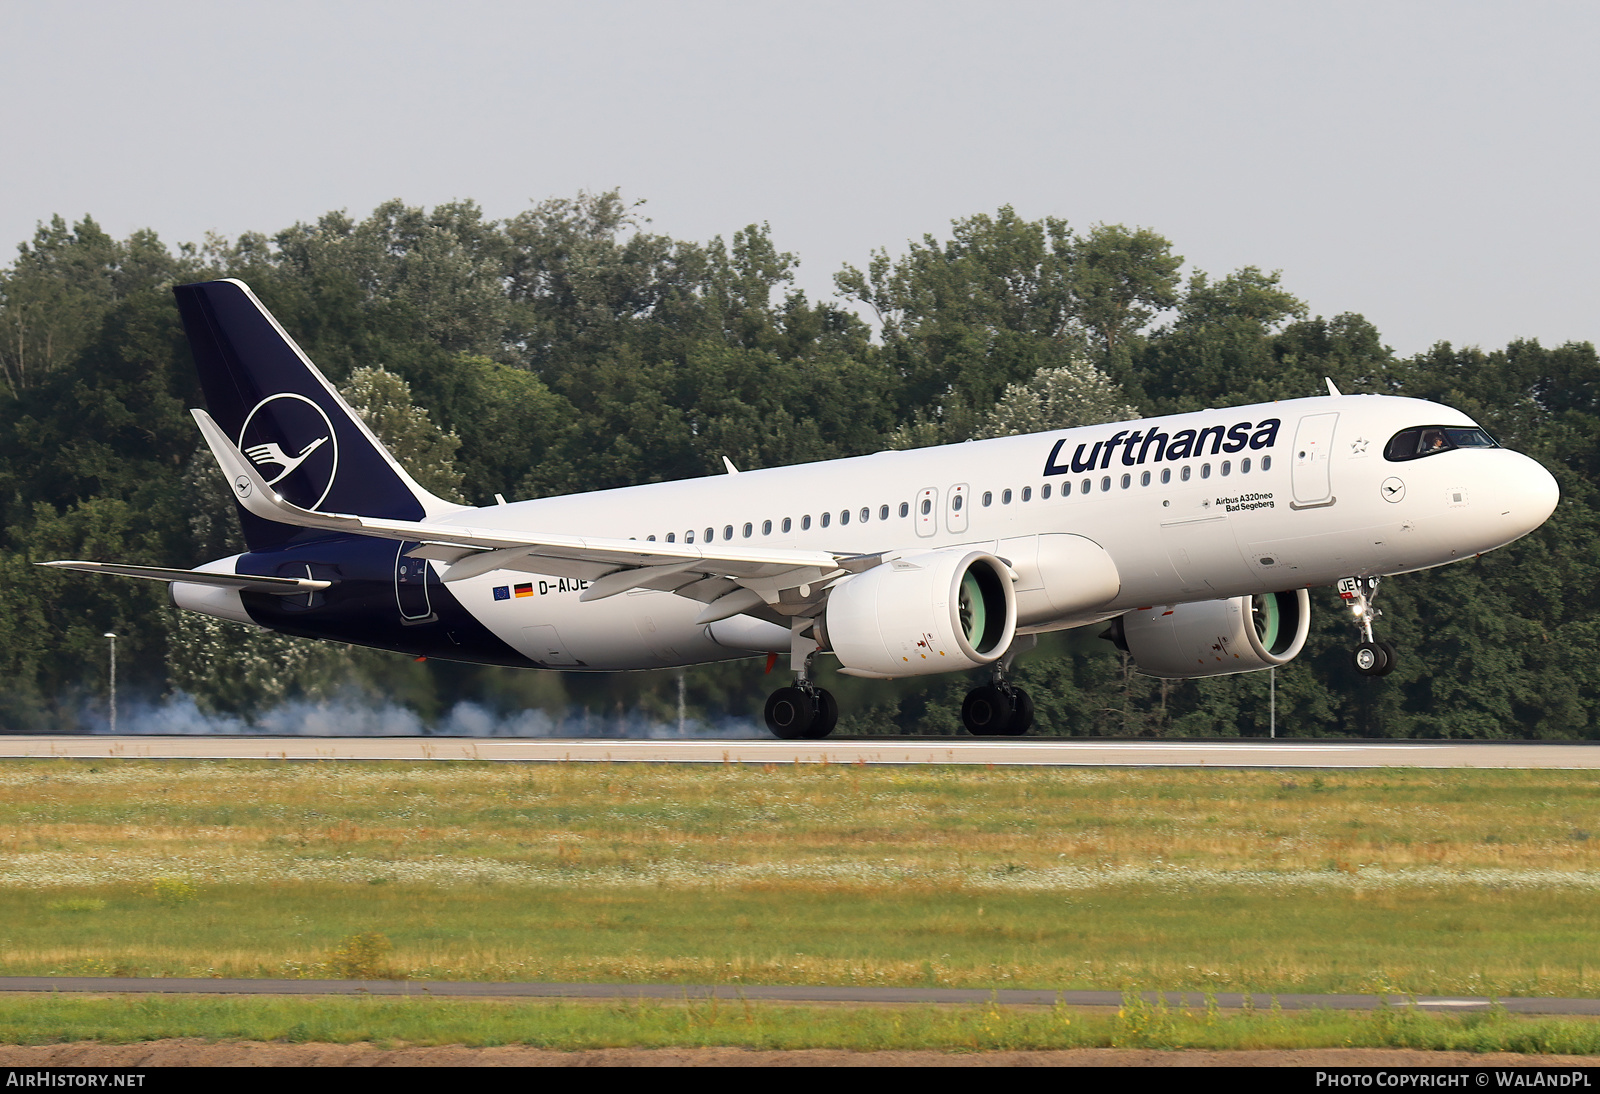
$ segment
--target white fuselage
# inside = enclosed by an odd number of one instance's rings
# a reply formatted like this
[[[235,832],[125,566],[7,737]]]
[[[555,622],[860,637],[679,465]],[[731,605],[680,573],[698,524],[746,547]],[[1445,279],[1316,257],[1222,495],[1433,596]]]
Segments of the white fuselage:
[[[1040,538],[1071,533],[1099,543],[1115,562],[1121,592],[1092,610],[1042,617],[1036,604],[1019,632],[1039,632],[1074,626],[1144,607],[1330,584],[1343,577],[1385,575],[1440,565],[1502,546],[1540,526],[1558,498],[1554,480],[1536,461],[1502,448],[1463,449],[1405,462],[1385,460],[1384,446],[1398,430],[1425,425],[1472,426],[1466,415],[1431,402],[1383,396],[1328,396],[724,475],[462,510],[438,524],[666,542],[823,549],[844,554],[903,554],[972,544],[1013,563],[1021,596],[1034,585],[1070,586],[1072,573],[1050,573]],[[551,667],[615,670],[691,664],[790,648],[787,629],[743,616],[708,626],[693,623],[704,604],[670,593],[641,590],[581,603],[582,580],[500,570],[449,585],[465,607],[510,646]],[[1198,452],[1174,439],[1207,429]],[[520,587],[522,594],[496,600],[495,590]]]

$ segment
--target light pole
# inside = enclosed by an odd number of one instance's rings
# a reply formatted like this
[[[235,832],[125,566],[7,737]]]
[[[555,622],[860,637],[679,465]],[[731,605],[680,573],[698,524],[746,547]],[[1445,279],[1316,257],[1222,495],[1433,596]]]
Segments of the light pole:
[[[110,733],[115,734],[116,730],[116,659],[115,652],[117,635],[113,632],[106,632],[102,635],[109,640],[109,697]]]

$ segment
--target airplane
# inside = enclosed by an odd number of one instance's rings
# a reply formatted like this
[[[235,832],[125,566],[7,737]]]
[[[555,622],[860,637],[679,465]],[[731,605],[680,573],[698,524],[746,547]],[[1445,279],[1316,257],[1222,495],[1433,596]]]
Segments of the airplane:
[[[763,718],[777,738],[822,739],[836,727],[838,702],[816,683],[815,657],[830,654],[843,674],[881,680],[979,669],[988,675],[964,700],[962,724],[976,736],[1021,735],[1033,725],[1033,701],[1011,681],[1015,659],[1044,633],[1099,623],[1144,674],[1176,680],[1263,670],[1291,662],[1306,644],[1310,588],[1336,584],[1359,633],[1352,664],[1366,676],[1392,672],[1397,650],[1373,633],[1380,579],[1473,557],[1529,534],[1552,514],[1560,496],[1554,477],[1533,459],[1501,447],[1467,415],[1433,402],[1390,396],[1341,394],[1330,379],[1328,395],[742,472],[725,458],[726,475],[474,507],[449,502],[426,491],[401,466],[243,282],[229,278],[174,288],[209,409],[191,411],[235,497],[248,551],[188,570],[61,559],[44,565],[166,581],[176,607],[294,635],[466,662],[575,672],[653,669],[753,657],[788,657],[793,682],[770,693]]]

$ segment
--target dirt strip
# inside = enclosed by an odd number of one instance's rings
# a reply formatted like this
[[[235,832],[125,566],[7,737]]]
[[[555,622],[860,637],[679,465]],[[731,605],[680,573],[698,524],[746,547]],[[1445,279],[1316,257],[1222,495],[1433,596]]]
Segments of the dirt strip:
[[[550,1050],[518,1046],[471,1048],[459,1046],[381,1048],[371,1044],[293,1044],[175,1039],[122,1045],[87,1042],[0,1047],[0,1067],[76,1067],[141,1068],[197,1066],[216,1067],[600,1067],[848,1066],[893,1067],[1073,1066],[1192,1067],[1221,1066],[1367,1068],[1457,1067],[1474,1071],[1510,1067],[1600,1067],[1600,1057],[1433,1052],[1401,1049],[1325,1049],[1282,1051],[1173,1051],[1118,1049],[960,1053],[925,1051],[856,1052],[830,1049],[764,1051],[729,1048]]]

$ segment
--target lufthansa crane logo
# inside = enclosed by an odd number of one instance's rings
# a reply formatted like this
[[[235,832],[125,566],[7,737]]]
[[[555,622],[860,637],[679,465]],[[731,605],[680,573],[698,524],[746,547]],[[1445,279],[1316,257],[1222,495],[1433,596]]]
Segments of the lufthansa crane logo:
[[[318,510],[331,491],[338,469],[338,440],[331,421],[323,409],[307,397],[293,393],[281,393],[260,401],[248,414],[239,435],[238,447],[279,495],[301,508]]]

